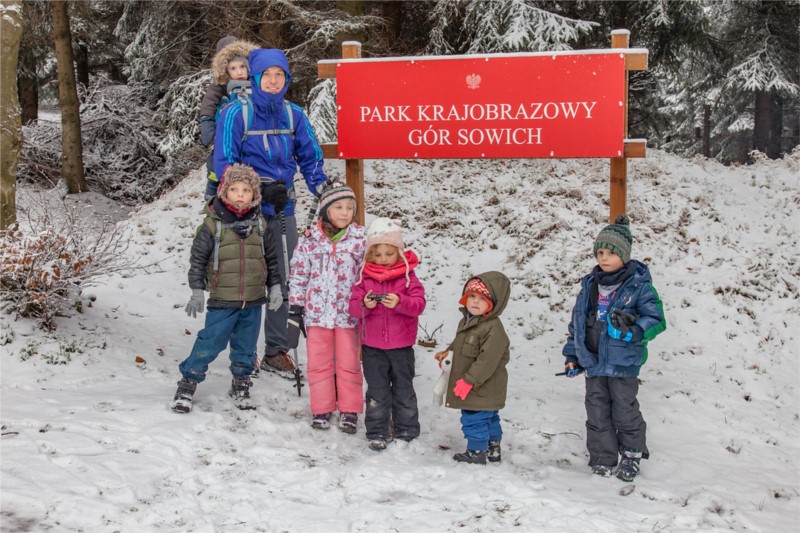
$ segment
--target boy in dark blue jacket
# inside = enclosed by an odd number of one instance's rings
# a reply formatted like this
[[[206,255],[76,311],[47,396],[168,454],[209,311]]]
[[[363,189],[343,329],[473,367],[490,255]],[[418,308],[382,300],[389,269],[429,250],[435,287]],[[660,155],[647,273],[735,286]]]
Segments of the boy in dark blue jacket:
[[[569,337],[563,349],[567,375],[572,377],[582,371],[586,374],[587,447],[590,455],[589,465],[595,474],[611,476],[616,466],[616,476],[623,481],[632,481],[638,473],[640,459],[649,457],[645,438],[646,426],[637,401],[639,371],[647,359],[647,343],[666,328],[662,303],[655,289],[647,265],[630,259],[632,242],[628,217],[621,214],[598,234],[593,248],[598,264],[581,282],[581,287],[569,326]]]

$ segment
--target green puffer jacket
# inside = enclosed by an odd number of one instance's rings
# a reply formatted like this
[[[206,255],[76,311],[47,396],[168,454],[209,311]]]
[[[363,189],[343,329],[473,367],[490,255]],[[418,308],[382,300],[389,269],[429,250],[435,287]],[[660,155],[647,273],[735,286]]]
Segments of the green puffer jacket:
[[[242,239],[232,227],[225,223],[215,209],[219,207],[219,203],[213,202],[203,223],[198,229],[190,253],[189,285],[193,289],[200,289],[211,291],[207,307],[249,307],[266,303],[266,288],[281,283],[276,247],[273,234],[262,217],[258,209],[254,209],[236,223],[252,224],[252,230],[246,238]],[[218,223],[222,223],[218,255],[218,269],[214,263],[215,237]],[[261,222],[261,232],[258,227],[259,218]]]
[[[500,410],[505,406],[508,378],[506,367],[510,357],[510,342],[500,319],[501,314],[508,303],[510,292],[510,281],[502,272],[490,271],[473,277],[481,280],[487,287],[495,303],[489,317],[469,316],[465,308],[460,309],[464,316],[458,326],[456,336],[447,349],[453,353],[453,361],[447,391],[446,406],[451,408],[481,411],[489,411]],[[461,400],[453,392],[456,382],[461,378],[474,386],[465,400]]]

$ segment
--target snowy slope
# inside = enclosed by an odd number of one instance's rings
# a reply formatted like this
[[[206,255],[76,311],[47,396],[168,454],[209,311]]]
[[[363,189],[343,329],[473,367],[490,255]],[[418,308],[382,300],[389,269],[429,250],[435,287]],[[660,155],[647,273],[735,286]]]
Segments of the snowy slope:
[[[642,371],[640,397],[652,456],[633,485],[591,475],[585,463],[583,381],[553,377],[564,366],[560,353],[579,278],[592,267],[591,244],[608,217],[608,162],[600,160],[423,161],[369,161],[366,165],[367,219],[388,215],[405,221],[407,239],[422,257],[418,273],[428,293],[428,307],[420,322],[443,343],[449,341],[458,322],[457,298],[467,276],[489,269],[503,270],[513,281],[512,299],[503,317],[512,342],[509,399],[501,414],[505,430],[503,463],[485,467],[457,464],[449,457],[464,447],[457,411],[432,407],[431,390],[439,372],[430,350],[417,346],[417,388],[423,435],[412,443],[395,442],[382,454],[367,449],[362,421],[356,436],[310,429],[307,388],[299,398],[291,382],[272,376],[259,377],[252,392],[260,407],[254,412],[236,412],[226,395],[229,379],[225,355],[213,364],[208,380],[198,388],[195,412],[181,417],[167,408],[179,376],[177,365],[188,353],[202,320],[186,317],[188,248],[199,221],[203,177],[198,171],[155,203],[142,207],[121,223],[135,235],[130,258],[159,265],[87,290],[96,300],[80,314],[60,319],[56,334],[43,334],[30,322],[0,317],[2,352],[0,528],[4,531],[289,531],[293,532],[562,531],[794,531],[800,527],[800,263],[798,259],[800,155],[733,169],[705,160],[687,161],[653,150],[645,160],[630,160],[628,202],[634,238],[633,256],[648,263],[667,312],[668,330],[650,344],[650,359]],[[329,174],[342,175],[342,162],[326,162]]]

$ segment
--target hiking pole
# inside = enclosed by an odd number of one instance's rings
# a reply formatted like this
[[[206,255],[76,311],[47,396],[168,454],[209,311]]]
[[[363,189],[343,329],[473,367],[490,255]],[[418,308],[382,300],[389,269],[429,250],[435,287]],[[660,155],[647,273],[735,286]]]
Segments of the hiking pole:
[[[279,215],[280,219],[283,254],[286,277],[286,285],[288,291],[289,269],[289,265],[287,241],[287,234],[284,210],[281,210]],[[301,387],[303,386],[301,382],[301,375],[299,367],[299,362],[296,343],[292,349],[295,366],[295,373],[296,385],[298,396],[301,396]]]

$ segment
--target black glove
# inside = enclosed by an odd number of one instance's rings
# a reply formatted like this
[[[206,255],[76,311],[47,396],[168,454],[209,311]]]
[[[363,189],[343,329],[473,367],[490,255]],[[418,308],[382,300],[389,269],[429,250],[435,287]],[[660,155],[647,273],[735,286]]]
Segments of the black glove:
[[[261,183],[261,189],[262,201],[273,205],[276,211],[281,212],[289,202],[289,198],[287,188],[282,184],[275,182],[271,182],[267,183]]]
[[[206,116],[205,115],[200,117],[200,135],[201,143],[205,146],[212,145],[214,141],[216,128],[216,124],[214,117]]]
[[[299,339],[301,332],[304,337],[306,336],[306,331],[304,323],[304,310],[302,306],[292,305],[294,306],[290,306],[287,324],[288,328],[287,333],[287,339],[289,347],[293,349],[298,347]]]
[[[629,342],[638,342],[642,337],[642,330],[635,323],[636,317],[629,313],[622,311],[616,310],[608,316],[608,334],[613,338]]]

